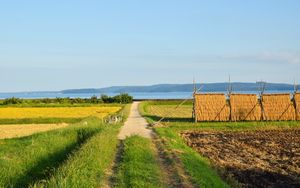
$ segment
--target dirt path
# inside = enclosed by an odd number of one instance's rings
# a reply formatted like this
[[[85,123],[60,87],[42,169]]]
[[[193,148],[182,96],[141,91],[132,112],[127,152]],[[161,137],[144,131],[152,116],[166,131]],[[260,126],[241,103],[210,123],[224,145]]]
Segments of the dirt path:
[[[68,124],[64,123],[60,123],[62,124],[22,124],[4,125],[0,125],[0,139],[11,138],[27,136],[31,135],[35,133],[48,131],[51,130],[62,128],[68,126]]]
[[[153,134],[152,130],[147,128],[148,124],[146,120],[140,115],[138,108],[140,102],[133,102],[128,119],[127,120],[122,127],[118,136],[118,139],[123,140],[130,136],[134,135],[138,135],[147,138],[152,138]]]
[[[138,107],[141,102],[134,102],[131,107],[130,115],[119,133],[118,137],[121,141],[132,135],[138,135],[152,140],[154,148],[154,150],[163,174],[164,183],[166,187],[180,187],[189,188],[194,186],[188,179],[185,175],[184,169],[175,161],[171,162],[173,157],[168,151],[164,150],[164,147],[157,135],[150,129],[148,128],[148,124],[146,120],[140,115]],[[114,166],[117,166],[119,161],[118,158],[120,158],[122,152],[119,151],[117,158],[115,161]],[[122,150],[121,146],[118,150]],[[106,187],[113,187],[111,185]],[[122,141],[121,144],[122,147]]]

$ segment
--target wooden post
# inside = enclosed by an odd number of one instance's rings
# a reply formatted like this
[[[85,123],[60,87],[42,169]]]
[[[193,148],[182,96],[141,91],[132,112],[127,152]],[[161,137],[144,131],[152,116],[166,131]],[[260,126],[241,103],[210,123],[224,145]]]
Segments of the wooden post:
[[[293,104],[295,112],[295,120],[298,120],[298,107],[296,101],[296,96],[298,88],[296,83],[294,79],[294,92],[293,97],[292,101],[293,99]]]
[[[196,95],[197,87],[195,81],[195,77],[193,80],[193,91],[194,89],[193,94],[193,109],[192,116],[194,119],[196,124],[197,120],[196,113],[195,105],[196,99]]]
[[[229,74],[229,79],[228,92],[228,96],[229,110],[229,121],[233,120],[232,119],[232,112],[231,101],[230,97],[231,99],[232,88],[230,75]]]

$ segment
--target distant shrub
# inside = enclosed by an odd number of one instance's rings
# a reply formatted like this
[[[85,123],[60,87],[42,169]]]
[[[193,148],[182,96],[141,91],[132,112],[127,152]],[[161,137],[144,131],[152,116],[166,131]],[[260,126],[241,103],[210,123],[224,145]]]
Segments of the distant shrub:
[[[73,98],[75,99],[71,99],[71,103],[74,104],[85,103],[85,100],[81,98]]]
[[[131,103],[133,101],[133,97],[126,93],[122,93],[122,94],[114,96],[115,97],[111,97],[106,95],[101,95],[101,100],[105,103],[119,103],[124,104]]]
[[[47,104],[52,103],[52,100],[48,98],[43,98],[45,99],[40,99],[41,102]]]
[[[22,102],[22,100],[18,98],[12,97],[13,98],[8,98],[3,101],[4,106],[5,105],[12,104],[21,104]]]
[[[133,99],[134,98],[127,93],[123,93],[114,97],[113,98],[115,103],[120,103],[125,104],[132,103]]]
[[[100,100],[99,102],[97,96],[93,95],[90,100],[90,103],[92,103],[96,104],[100,102]]]
[[[113,103],[114,101],[115,100],[111,97],[106,95],[101,95],[101,100],[105,103]]]
[[[133,97],[126,93],[122,93],[122,94],[112,97],[107,95],[102,95],[99,97],[95,96],[95,95],[90,98],[72,98],[66,97],[68,98],[62,98],[58,97],[54,98],[33,99],[21,99],[13,97],[2,100],[0,100],[0,105],[13,105],[17,104],[28,105],[33,105],[54,104],[60,104],[64,105],[71,104],[91,104],[112,103],[116,103],[125,104],[130,103],[133,101]]]

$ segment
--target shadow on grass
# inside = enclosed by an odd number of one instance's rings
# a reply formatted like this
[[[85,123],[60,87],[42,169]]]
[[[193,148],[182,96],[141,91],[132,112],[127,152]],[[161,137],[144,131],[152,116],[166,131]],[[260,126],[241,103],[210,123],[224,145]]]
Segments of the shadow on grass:
[[[28,187],[32,184],[39,181],[40,180],[47,179],[54,171],[56,169],[64,163],[72,153],[76,152],[80,147],[83,144],[91,137],[97,133],[98,132],[94,130],[92,131],[87,131],[83,129],[81,129],[77,131],[77,141],[73,143],[68,145],[63,149],[45,157],[41,158],[36,164],[36,165],[26,171],[24,175],[18,178],[15,182],[16,182],[13,187]]]
[[[112,174],[109,178],[109,182],[108,182],[110,187],[117,187],[117,179],[118,181],[117,174],[120,167],[120,163],[122,162],[122,156],[124,152],[124,142],[125,141],[121,140],[120,141],[116,155],[113,163],[112,170]]]
[[[192,118],[188,118],[172,117],[164,117],[165,118],[161,121],[163,122],[194,122],[194,119]],[[148,118],[153,120],[154,121],[158,121],[163,117],[153,115],[144,115],[145,118]]]

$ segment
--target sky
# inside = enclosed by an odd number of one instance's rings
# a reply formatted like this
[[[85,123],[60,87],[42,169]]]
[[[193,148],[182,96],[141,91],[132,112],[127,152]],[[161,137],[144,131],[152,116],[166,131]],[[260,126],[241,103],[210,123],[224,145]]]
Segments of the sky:
[[[289,83],[300,82],[300,0],[209,0],[205,1],[193,0],[153,0],[149,1],[131,0],[35,0],[10,0],[0,2],[0,92],[33,91],[53,91],[74,88],[97,88],[110,86],[131,85],[147,85],[163,83],[191,83],[194,77],[198,83],[221,82],[227,82],[229,74],[232,81],[241,82],[254,82],[260,80],[271,82]]]

